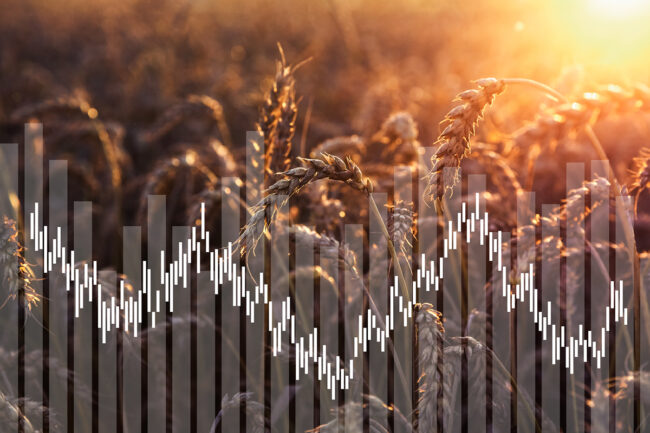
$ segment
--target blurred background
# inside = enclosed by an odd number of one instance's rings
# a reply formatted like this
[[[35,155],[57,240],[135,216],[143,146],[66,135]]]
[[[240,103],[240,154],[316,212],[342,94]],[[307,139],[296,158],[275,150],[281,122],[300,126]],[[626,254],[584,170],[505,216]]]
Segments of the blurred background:
[[[591,160],[599,159],[583,129],[592,125],[620,182],[638,191],[636,224],[638,253],[650,251],[650,154],[640,153],[650,137],[650,5],[646,0],[400,0],[227,0],[93,0],[0,0],[0,142],[23,143],[26,121],[43,122],[45,160],[68,160],[70,212],[60,212],[71,220],[72,201],[92,201],[93,245],[92,258],[113,271],[122,269],[122,232],[124,225],[146,225],[148,194],[167,194],[167,226],[194,224],[199,202],[208,201],[208,224],[218,232],[221,225],[220,178],[246,178],[246,132],[260,129],[266,115],[290,106],[289,166],[333,138],[346,150],[393,204],[394,163],[409,166],[413,186],[430,166],[429,159],[447,113],[456,105],[455,94],[478,86],[472,81],[483,77],[523,77],[543,82],[579,104],[566,106],[531,88],[511,86],[486,111],[476,131],[473,156],[462,161],[465,173],[488,173],[486,201],[494,227],[517,235],[516,196],[524,190],[535,191],[537,213],[543,204],[560,205],[567,196],[566,163],[582,162],[587,169],[575,179],[591,179]],[[368,212],[355,193],[335,185],[301,192],[303,200],[292,205],[287,219],[316,228],[308,234],[320,242],[323,234],[342,241],[346,223],[368,224]],[[447,336],[470,335],[466,309],[455,318],[450,309],[461,301],[454,293],[445,295]],[[587,380],[563,385],[564,394],[580,397],[579,409],[606,407],[614,392],[594,404],[596,392],[579,394],[593,384]],[[284,54],[288,66],[307,61],[291,72],[279,105],[267,102],[278,79],[278,62]],[[368,257],[386,247],[361,241],[359,278],[369,282]],[[521,375],[530,385],[536,377],[534,350],[529,350]],[[415,189],[406,231],[410,233],[423,191]],[[211,380],[199,381],[199,390],[220,404]],[[560,239],[553,264],[566,268],[565,248]],[[632,362],[627,358],[602,383],[629,371]],[[557,238],[567,217],[564,206],[556,208]],[[382,207],[389,230],[394,230],[395,207]],[[509,431],[510,412],[495,409],[495,418]],[[18,220],[5,237],[14,243],[25,224]],[[155,412],[163,413],[163,392],[151,392]],[[40,369],[27,378],[27,388],[40,386]],[[205,316],[231,326],[238,317],[215,317],[212,310]],[[206,319],[197,326],[205,326],[211,339],[219,326]],[[178,326],[197,323],[197,318],[180,316]],[[238,202],[227,204],[242,217],[245,207]],[[422,250],[434,254],[439,245],[422,243]],[[469,313],[483,320],[489,313],[483,310]],[[61,323],[58,336],[67,335],[68,323]],[[509,393],[510,379],[501,381],[503,393]],[[163,391],[166,385],[162,376],[153,384]],[[35,365],[50,356],[37,352]],[[17,216],[21,203],[9,198]],[[615,251],[608,238],[600,248]],[[42,334],[40,324],[32,322],[33,333]],[[324,413],[310,428],[329,420]],[[620,352],[633,353],[631,342]],[[71,377],[63,367],[65,386]],[[157,363],[149,372],[165,370]],[[180,348],[188,340],[176,337]],[[22,399],[19,391],[5,391]],[[43,349],[38,339],[32,348]],[[143,229],[143,246],[149,241]],[[366,296],[357,289],[358,301]]]
[[[246,129],[253,129],[259,105],[273,77],[278,41],[292,62],[312,57],[313,61],[303,67],[297,83],[302,116],[310,104],[313,108],[308,142],[364,128],[372,129],[373,111],[408,109],[419,123],[423,143],[430,143],[437,136],[439,122],[454,94],[468,87],[470,80],[486,76],[520,76],[538,79],[569,93],[611,82],[621,85],[648,81],[650,40],[647,22],[650,6],[641,0],[504,1],[500,0],[446,1],[321,0],[311,1],[169,1],[128,0],[117,2],[100,0],[91,4],[83,1],[4,0],[0,24],[0,118],[23,104],[74,92],[85,95],[103,116],[137,128],[152,122],[161,111],[189,93],[206,93],[222,102],[236,142],[241,143]],[[507,111],[500,115],[507,121]]]

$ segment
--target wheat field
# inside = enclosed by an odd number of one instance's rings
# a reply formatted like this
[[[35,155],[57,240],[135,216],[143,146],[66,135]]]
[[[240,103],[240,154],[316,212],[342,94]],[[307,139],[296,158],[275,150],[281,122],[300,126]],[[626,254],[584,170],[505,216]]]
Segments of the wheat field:
[[[291,348],[272,358],[268,339],[246,329],[239,314],[226,314],[210,292],[193,291],[186,312],[170,314],[159,327],[144,327],[141,339],[125,333],[106,349],[70,317],[70,299],[28,247],[25,190],[0,177],[0,277],[0,432],[266,431],[363,432],[650,432],[650,315],[646,287],[650,280],[650,36],[650,6],[637,0],[504,1],[276,0],[165,0],[83,1],[2,0],[0,18],[0,143],[23,143],[30,125],[42,125],[45,180],[43,202],[50,206],[47,219],[75,226],[80,211],[91,221],[87,242],[71,235],[66,239],[99,263],[104,293],[116,294],[129,248],[146,252],[161,242],[149,219],[154,196],[165,196],[165,231],[196,224],[205,205],[205,226],[218,235],[226,224],[236,225],[236,237],[214,239],[218,243],[232,242],[239,260],[257,271],[275,257],[274,235],[289,266],[270,275],[297,301],[296,314],[303,315],[301,299],[308,296],[310,320],[350,353],[344,332],[357,309],[383,317],[390,282],[411,288],[420,254],[440,255],[447,222],[458,201],[474,199],[472,180],[484,175],[480,201],[490,216],[490,230],[505,232],[513,286],[531,262],[550,283],[539,282],[563,323],[588,322],[595,329],[610,320],[602,315],[611,279],[629,286],[630,327],[615,326],[604,371],[587,361],[574,376],[554,367],[538,333],[499,299],[501,275],[484,264],[486,257],[461,244],[446,288],[414,305],[412,326],[393,335],[383,356],[373,351],[358,366],[351,394],[341,392],[333,403],[318,392],[321,382],[312,376],[305,385],[275,373],[292,371],[299,361]],[[59,168],[65,166],[67,204],[52,207]],[[192,368],[176,379],[171,349],[186,354]],[[223,352],[203,357],[202,335]],[[137,393],[121,390],[129,373],[138,378]],[[27,156],[16,154],[18,175],[27,176]],[[258,137],[262,152],[251,152],[251,137]],[[117,370],[103,374],[104,358]],[[258,178],[246,177],[252,167],[260,167]],[[191,285],[200,287],[200,276],[191,274]],[[330,300],[333,314],[322,313]]]

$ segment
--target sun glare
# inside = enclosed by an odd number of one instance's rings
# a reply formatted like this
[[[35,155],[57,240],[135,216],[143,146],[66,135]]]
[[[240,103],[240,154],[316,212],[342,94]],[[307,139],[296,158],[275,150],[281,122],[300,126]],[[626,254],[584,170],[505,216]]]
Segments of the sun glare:
[[[605,15],[611,18],[619,18],[631,16],[643,12],[647,13],[649,8],[648,0],[590,0],[590,6],[594,12]]]
[[[650,71],[650,61],[642,53],[650,52],[650,29],[646,24],[650,19],[650,0],[577,0],[568,2],[564,0],[552,0],[547,5],[546,24],[554,30],[550,36],[554,42],[556,55],[562,55],[588,68],[619,74],[639,74],[646,76]]]

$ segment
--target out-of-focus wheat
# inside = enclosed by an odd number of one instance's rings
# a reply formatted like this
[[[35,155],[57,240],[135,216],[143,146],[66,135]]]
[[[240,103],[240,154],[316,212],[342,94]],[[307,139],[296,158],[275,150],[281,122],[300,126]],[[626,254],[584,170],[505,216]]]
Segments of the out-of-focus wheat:
[[[12,427],[18,430],[18,424],[20,421],[24,433],[37,433],[37,431],[21,409],[19,404],[9,399],[4,393],[0,392],[0,422],[1,424],[10,428]]]
[[[23,295],[25,311],[29,311],[40,302],[41,297],[35,289],[31,286],[31,282],[35,277],[34,272],[23,256],[23,248],[18,239],[18,233],[15,222],[5,216],[0,227],[0,267],[2,278],[8,291],[7,295],[9,299],[16,299],[21,294]]]
[[[403,200],[389,206],[389,216],[387,226],[388,231],[393,242],[397,250],[401,252],[407,259],[405,247],[411,246],[411,238],[414,237],[416,224],[415,217],[415,213],[413,210],[413,203],[404,203]]]
[[[225,119],[223,107],[216,99],[206,95],[190,95],[183,101],[166,110],[156,121],[154,125],[142,134],[141,140],[148,145],[160,139],[186,120],[201,117],[206,117],[215,122],[221,136],[221,138],[228,148],[232,148],[232,141],[227,123]]]
[[[310,431],[316,433],[360,433],[364,432],[364,424],[368,423],[369,431],[373,433],[386,432],[388,419],[393,417],[396,427],[402,431],[409,432],[413,431],[411,426],[408,420],[399,409],[391,405],[388,405],[375,395],[364,395],[362,399],[368,403],[350,402],[336,408],[337,417],[329,423],[320,426]]]
[[[216,432],[221,420],[226,413],[239,409],[243,406],[245,409],[247,417],[247,425],[252,433],[265,433],[267,421],[264,414],[264,405],[256,401],[252,400],[253,393],[249,392],[237,393],[231,397],[226,393],[221,400],[221,409],[214,421],[211,428],[210,433]]]
[[[647,188],[650,184],[650,149],[645,148],[640,151],[639,156],[634,159],[634,163],[635,167],[633,173],[632,190],[638,193]]]

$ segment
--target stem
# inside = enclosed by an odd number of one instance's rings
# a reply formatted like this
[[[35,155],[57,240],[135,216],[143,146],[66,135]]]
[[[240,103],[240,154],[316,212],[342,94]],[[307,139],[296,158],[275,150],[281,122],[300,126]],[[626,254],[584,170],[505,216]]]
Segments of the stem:
[[[600,159],[604,161],[609,161],[608,157],[594,131],[593,130],[591,125],[587,124],[585,127],[585,132],[590,141],[592,145],[596,151]],[[612,169],[609,174],[610,182],[617,183],[615,176]]]
[[[567,103],[569,102],[566,97],[556,90],[549,86],[534,80],[525,78],[505,78],[500,80],[507,85],[522,85],[534,88],[548,94],[558,101],[558,102]]]
[[[468,270],[466,261],[461,248],[458,251],[458,255],[449,253],[449,258],[451,266],[454,271],[454,275],[462,293],[463,282],[468,281]],[[438,214],[438,218],[443,222],[443,234],[446,226],[446,221],[452,220],[448,207],[443,205],[444,197],[442,200],[436,203],[436,210]],[[453,301],[448,304],[453,306],[461,319],[466,316],[463,315],[462,305],[458,306]],[[456,257],[460,257],[460,267],[457,262]]]
[[[386,226],[380,214],[375,201],[371,194],[368,194],[371,212],[377,221],[387,242],[390,255],[394,263],[395,268],[401,288],[403,296],[405,297],[407,302],[410,302],[410,298],[406,281],[402,271],[398,256],[391,238]]]

